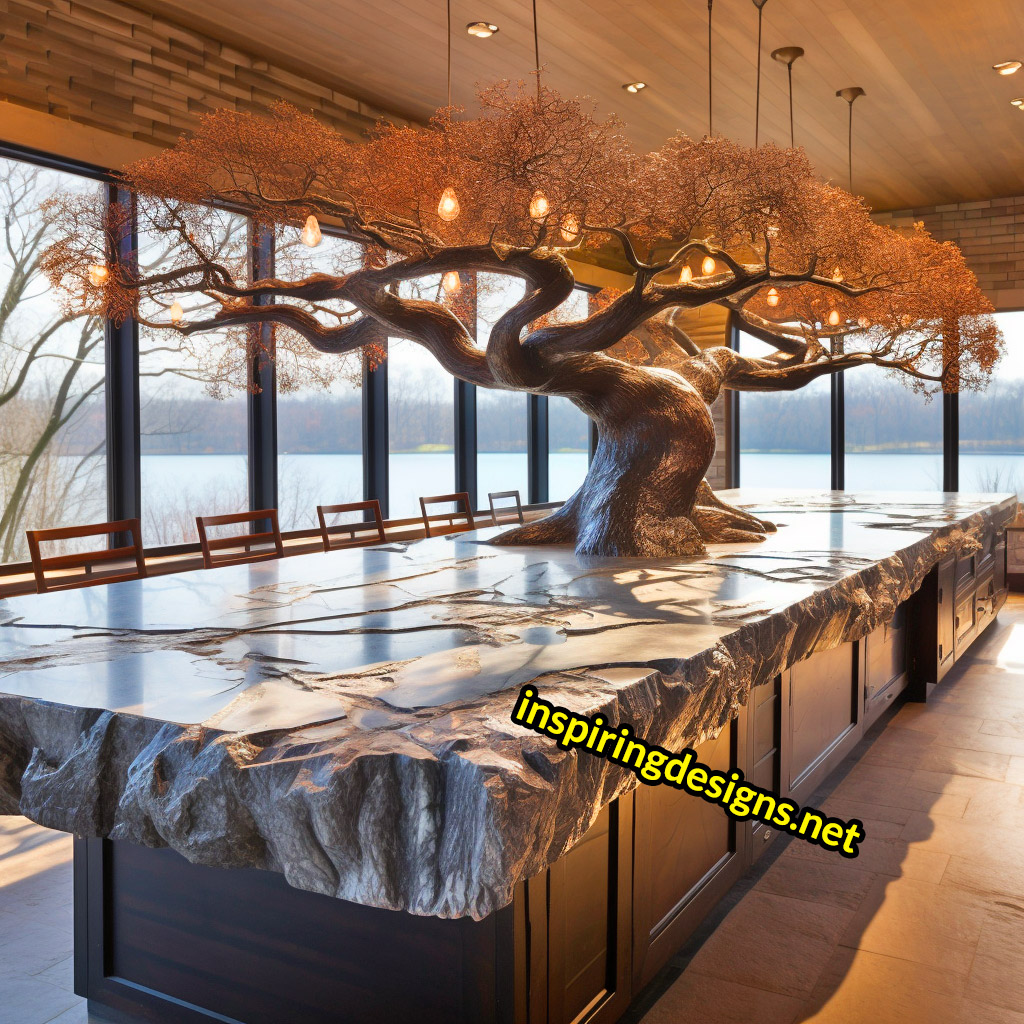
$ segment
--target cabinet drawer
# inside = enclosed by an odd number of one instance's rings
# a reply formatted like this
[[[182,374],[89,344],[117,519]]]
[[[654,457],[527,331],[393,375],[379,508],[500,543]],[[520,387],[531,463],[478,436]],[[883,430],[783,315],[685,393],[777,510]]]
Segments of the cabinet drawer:
[[[974,587],[962,594],[958,591],[954,618],[956,653],[958,657],[973,637],[974,630],[976,625],[976,592]]]

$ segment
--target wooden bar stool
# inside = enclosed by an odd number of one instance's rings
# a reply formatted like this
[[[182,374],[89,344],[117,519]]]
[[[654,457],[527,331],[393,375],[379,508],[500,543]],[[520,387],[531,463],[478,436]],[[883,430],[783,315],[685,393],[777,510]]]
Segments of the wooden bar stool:
[[[205,568],[210,568],[282,557],[284,553],[276,508],[247,512],[195,517],[200,540]],[[206,531],[211,527],[244,523],[254,524],[265,519],[271,522],[271,530],[260,532],[254,531],[225,537],[209,538]],[[244,553],[215,556],[215,552],[238,547],[245,548]],[[273,543],[273,551],[252,552],[253,545]]]
[[[141,538],[141,524],[138,518],[89,525],[26,531],[35,580],[38,593],[77,588],[141,578],[147,575]],[[46,557],[41,556],[40,543],[119,533],[128,534],[131,539],[131,544],[105,549]],[[117,569],[94,576],[90,571],[93,563],[114,561],[132,558],[135,567],[128,569]],[[84,570],[86,576],[47,578],[47,571],[59,572],[75,568]]]
[[[473,518],[468,492],[457,492],[449,494],[421,497],[419,501],[426,535],[428,537],[472,530],[476,528]],[[457,507],[453,511],[440,513],[428,514],[428,505],[453,504]],[[444,524],[448,527],[442,531],[432,530],[432,524]]]
[[[317,512],[325,551],[364,546],[378,542],[383,543],[386,539],[379,501],[375,500],[331,505],[317,505]],[[345,523],[328,526],[326,516],[337,514],[367,511],[373,512],[373,520],[364,519],[353,523]],[[348,532],[348,540],[343,539],[339,542],[332,542],[331,533]],[[360,533],[367,534],[372,533],[372,536],[356,536]]]
[[[521,524],[525,522],[521,502],[519,490],[511,490],[499,492],[489,492],[488,497],[492,521],[495,526],[505,523],[517,522]],[[500,505],[496,503],[506,499],[512,499],[513,504]]]

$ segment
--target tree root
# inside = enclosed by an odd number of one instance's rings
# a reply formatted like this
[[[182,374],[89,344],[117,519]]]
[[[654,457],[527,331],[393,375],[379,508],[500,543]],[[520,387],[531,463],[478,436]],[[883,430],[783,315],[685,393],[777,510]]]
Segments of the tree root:
[[[767,534],[776,531],[776,525],[722,501],[704,480],[699,485],[692,516],[693,521],[705,541],[721,543],[763,541]]]
[[[497,545],[573,545],[578,555],[649,558],[702,557],[708,553],[704,543],[759,542],[776,529],[775,525],[724,502],[715,495],[705,480],[698,487],[693,511],[687,516],[665,516],[643,515],[608,530],[608,521],[580,524],[577,511],[579,507],[578,494],[550,516],[516,527],[497,536],[491,542]]]
[[[498,545],[546,545],[575,544],[577,540],[577,527],[572,498],[567,503],[547,517],[524,524],[502,533],[492,539],[491,543]]]

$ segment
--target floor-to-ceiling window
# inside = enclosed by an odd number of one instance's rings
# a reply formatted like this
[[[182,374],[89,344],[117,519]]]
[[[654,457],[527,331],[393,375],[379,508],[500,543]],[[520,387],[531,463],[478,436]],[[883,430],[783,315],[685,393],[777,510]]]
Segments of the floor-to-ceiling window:
[[[152,329],[140,323],[139,344],[140,437],[143,535],[147,545],[198,541],[194,517],[242,511],[248,508],[246,369],[244,328],[183,335],[171,329]],[[212,210],[204,223],[209,234],[205,241],[238,278],[245,281],[248,252],[248,224],[243,216]],[[145,270],[156,271],[174,257],[167,235],[146,229],[144,220],[139,235],[139,264]],[[217,304],[191,294],[180,297],[185,322],[208,316]],[[140,306],[140,317],[162,324],[168,321],[170,301],[144,300]]]
[[[847,490],[941,490],[943,485],[943,435],[941,394],[930,398],[913,391],[903,382],[878,367],[868,365],[844,373],[845,415],[845,486]]]
[[[16,561],[27,557],[25,530],[101,521],[107,519],[103,322],[97,317],[68,315],[40,271],[40,258],[60,230],[58,210],[43,205],[56,192],[88,192],[101,204],[102,186],[94,180],[9,159],[0,159],[0,216],[5,230],[0,252],[0,562]]]
[[[587,474],[589,459],[589,441],[590,419],[568,399],[563,397],[552,397],[548,399],[549,470],[549,501],[565,501],[579,488]]]
[[[492,492],[518,490],[525,504],[528,492],[527,416],[527,397],[525,393],[478,387],[476,395],[477,421],[477,469],[478,507],[487,507],[487,495]],[[479,347],[485,347],[489,339],[491,328],[499,317],[523,297],[525,285],[521,279],[503,275],[482,273],[477,275],[476,303],[477,319],[476,340]]]
[[[454,436],[454,396],[453,379],[426,349],[410,340],[390,338],[388,348],[389,513],[393,519],[420,515],[419,497],[453,492],[455,485]],[[402,287],[402,293],[434,299],[444,298],[438,278],[410,282]]]
[[[549,501],[562,501],[568,499],[582,484],[589,466],[590,418],[566,397],[556,396],[548,398],[548,455]],[[558,316],[568,322],[587,318],[591,296],[589,291],[577,287],[558,311]]]
[[[9,158],[1,162],[0,203],[9,226],[10,243],[0,255],[0,483],[3,487],[0,558],[7,561],[23,558],[25,528],[97,521],[107,516],[103,326],[102,321],[67,317],[39,274],[38,258],[57,230],[43,201],[56,190],[86,190],[103,202],[98,181]],[[248,502],[248,440],[243,337],[226,331],[191,336],[139,327],[140,361],[142,508],[146,544],[195,540],[194,515],[244,509]],[[279,351],[277,412],[278,502],[284,529],[314,526],[316,505],[361,499],[364,442],[359,360],[301,353],[305,368],[298,373],[299,345]],[[929,401],[877,367],[864,367],[844,374],[847,489],[938,489],[942,480],[942,397]],[[452,378],[424,349],[406,340],[392,339],[388,364],[390,515],[416,516],[419,496],[454,490],[456,429]],[[746,485],[828,487],[830,383],[823,378],[795,392],[739,396],[741,482]],[[961,490],[1024,491],[1024,312],[998,314],[1008,351],[985,391],[959,396]],[[483,388],[476,390],[478,505],[489,491],[513,489],[528,497],[527,395]],[[547,457],[550,500],[565,500],[578,486],[588,469],[589,421],[567,398],[546,398],[548,447],[533,454],[542,463]],[[357,244],[328,235],[313,251],[297,244],[294,229],[280,229],[275,243],[278,268],[292,272],[355,270],[363,257]],[[478,344],[485,345],[492,323],[523,294],[519,279],[483,274],[472,290]],[[243,273],[248,254],[248,225],[243,217],[218,212],[207,226],[219,256]],[[153,269],[170,258],[163,239],[141,225],[139,262]],[[571,319],[587,315],[587,294],[578,289],[561,313]],[[739,336],[740,351],[753,356],[771,351],[749,336]],[[441,295],[437,279],[403,287],[432,298]],[[168,309],[143,305],[142,316],[166,321]],[[183,301],[186,321],[202,315],[203,308]]]
[[[831,388],[830,379],[825,376],[794,392],[738,392],[740,434],[739,479],[743,486],[778,487],[783,480],[786,487],[824,489],[830,488],[830,416]],[[776,351],[765,343],[743,332],[739,332],[739,351],[744,356],[762,358]]]
[[[1016,492],[1024,499],[1024,311],[995,314],[1004,335],[1006,346],[1004,355],[985,390],[978,392],[963,392],[959,398],[959,483],[961,491]]]
[[[282,530],[311,528],[317,525],[316,505],[360,501],[363,495],[362,445],[361,354],[357,352],[344,356],[318,353],[298,338],[282,349],[283,335],[278,331],[277,381],[278,477],[279,522]],[[364,250],[352,241],[325,234],[316,249],[301,243],[298,228],[287,227],[279,229],[276,240],[276,271],[292,279],[315,273],[345,274],[361,267]],[[320,302],[318,314],[325,323],[340,324],[351,319],[351,307],[338,301]]]

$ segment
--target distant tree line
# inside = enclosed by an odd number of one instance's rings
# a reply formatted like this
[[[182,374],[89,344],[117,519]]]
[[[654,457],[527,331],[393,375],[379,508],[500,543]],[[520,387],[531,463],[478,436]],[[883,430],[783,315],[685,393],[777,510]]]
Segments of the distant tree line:
[[[145,397],[141,403],[142,455],[246,454],[247,414],[244,394],[235,393],[220,401],[205,397]],[[283,395],[278,398],[279,452],[291,454],[359,453],[362,449],[361,392],[355,390],[339,394]],[[454,443],[454,390],[440,392],[391,396],[389,422],[390,448],[396,452],[451,448]],[[525,452],[527,447],[527,397],[516,392],[478,392],[478,447],[480,451]],[[588,439],[587,417],[566,401],[549,401],[549,433],[551,450],[587,450]],[[66,431],[63,448],[65,454],[84,455],[102,446],[105,433],[105,406],[99,396],[82,406],[75,418],[73,430]]]
[[[942,446],[941,396],[936,396],[929,402],[892,379],[875,375],[856,379],[857,370],[845,375],[845,430],[848,451],[940,451]],[[814,385],[796,392],[764,394],[744,393],[740,400],[740,437],[742,450],[757,452],[827,453],[830,448],[830,387]],[[966,393],[960,396],[959,412],[961,452],[1024,452],[1024,380],[995,381],[985,393]]]

